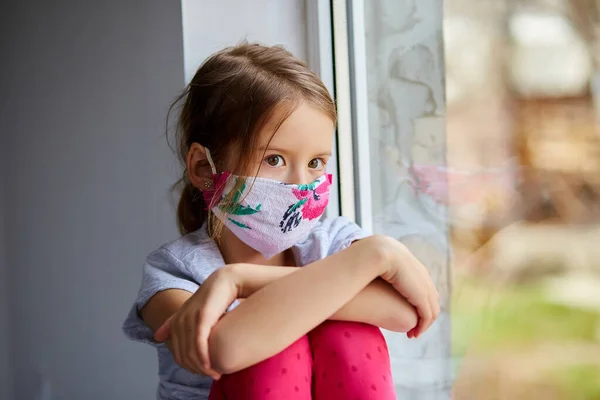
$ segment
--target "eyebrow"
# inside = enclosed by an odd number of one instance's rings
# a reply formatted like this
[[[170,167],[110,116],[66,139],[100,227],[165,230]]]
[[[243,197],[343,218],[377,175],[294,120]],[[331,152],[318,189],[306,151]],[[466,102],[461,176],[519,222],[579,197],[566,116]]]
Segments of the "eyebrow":
[[[280,153],[287,154],[287,152],[286,150],[274,147],[266,146],[262,146],[258,148],[257,151],[264,152],[268,151],[272,151]]]
[[[288,154],[288,151],[287,151],[283,149],[273,147],[269,147],[262,146],[258,148],[258,151],[262,152],[271,151],[283,154]],[[325,156],[329,157],[333,156],[331,151],[327,152],[326,152],[318,154],[314,157],[321,157]]]

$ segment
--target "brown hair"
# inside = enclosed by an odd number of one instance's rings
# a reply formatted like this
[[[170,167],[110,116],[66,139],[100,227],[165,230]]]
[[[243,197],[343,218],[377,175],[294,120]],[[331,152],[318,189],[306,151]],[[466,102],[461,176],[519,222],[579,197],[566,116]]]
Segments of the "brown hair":
[[[174,187],[182,190],[177,210],[178,227],[182,235],[198,230],[207,218],[206,205],[200,191],[190,183],[186,169],[186,159],[190,146],[196,142],[209,149],[220,173],[226,168],[245,173],[250,169],[253,152],[257,145],[259,133],[282,106],[285,115],[275,126],[274,133],[287,117],[291,114],[301,101],[305,101],[331,117],[332,121],[336,120],[335,104],[322,82],[307,66],[282,47],[243,43],[234,47],[227,48],[212,55],[200,67],[186,88],[170,107],[169,114],[178,105],[180,110],[176,131],[177,147],[180,160],[184,168],[183,175]],[[231,162],[235,154],[235,166],[226,165]]]

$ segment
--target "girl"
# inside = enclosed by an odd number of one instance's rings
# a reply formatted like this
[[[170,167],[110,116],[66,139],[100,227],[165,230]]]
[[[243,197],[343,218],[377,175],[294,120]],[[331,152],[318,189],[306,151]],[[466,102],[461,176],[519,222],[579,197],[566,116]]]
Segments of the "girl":
[[[175,104],[182,102],[178,128],[179,150],[185,168],[181,182],[183,189],[178,208],[178,221],[182,236],[150,254],[145,262],[141,290],[122,328],[130,338],[150,343],[157,348],[159,361],[158,399],[286,399],[395,399],[388,352],[378,326],[418,338],[439,314],[438,295],[426,270],[398,241],[382,236],[367,237],[358,226],[342,218],[320,220],[328,201],[331,178],[324,170],[331,155],[336,116],[334,103],[320,79],[283,48],[244,44],[215,53],[202,65]]]

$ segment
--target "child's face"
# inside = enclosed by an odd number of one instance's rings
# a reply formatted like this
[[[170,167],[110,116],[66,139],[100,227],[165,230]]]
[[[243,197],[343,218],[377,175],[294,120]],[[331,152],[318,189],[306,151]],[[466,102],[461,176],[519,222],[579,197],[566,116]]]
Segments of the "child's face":
[[[327,115],[308,104],[303,102],[296,109],[283,123],[271,139],[273,127],[268,123],[260,133],[259,145],[256,151],[255,160],[260,166],[258,176],[291,184],[304,184],[311,183],[325,173],[325,167],[331,156],[334,131],[334,123]],[[274,120],[278,119],[276,114]]]

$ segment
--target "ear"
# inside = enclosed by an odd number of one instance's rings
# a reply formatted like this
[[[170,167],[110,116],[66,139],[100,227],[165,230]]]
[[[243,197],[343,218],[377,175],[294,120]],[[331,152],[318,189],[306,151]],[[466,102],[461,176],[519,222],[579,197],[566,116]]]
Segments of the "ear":
[[[206,148],[198,143],[193,143],[189,149],[186,161],[187,172],[190,183],[199,190],[202,191],[211,188],[213,184],[213,174],[207,157]]]

